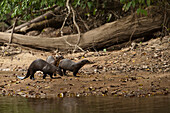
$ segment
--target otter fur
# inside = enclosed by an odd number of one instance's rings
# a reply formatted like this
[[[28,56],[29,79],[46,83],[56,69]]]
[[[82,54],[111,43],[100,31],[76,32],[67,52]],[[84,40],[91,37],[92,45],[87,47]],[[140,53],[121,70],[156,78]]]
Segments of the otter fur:
[[[69,59],[64,59],[60,61],[59,66],[59,73],[62,77],[64,72],[64,75],[66,75],[66,70],[68,70],[72,72],[73,72],[73,74],[76,78],[76,75],[80,69],[81,68],[86,64],[89,64],[91,62],[87,60],[82,60],[76,63]],[[63,74],[62,72],[63,69]]]
[[[33,79],[34,81],[34,75],[36,72],[37,71],[42,71],[43,73],[43,79],[45,79],[47,74],[50,75],[51,78],[53,78],[52,75],[57,73],[55,72],[60,70],[58,69],[59,68],[55,66],[51,64],[50,64],[44,60],[42,59],[36,59],[38,60],[34,60],[30,65],[28,69],[27,73],[25,77],[22,77],[18,76],[18,78],[22,80],[23,79],[25,79],[29,77],[30,75],[30,79]]]
[[[46,60],[48,63],[53,64],[53,65],[58,67],[59,63],[61,59],[65,59],[64,58],[63,56],[56,56],[55,58],[52,56],[48,56]]]

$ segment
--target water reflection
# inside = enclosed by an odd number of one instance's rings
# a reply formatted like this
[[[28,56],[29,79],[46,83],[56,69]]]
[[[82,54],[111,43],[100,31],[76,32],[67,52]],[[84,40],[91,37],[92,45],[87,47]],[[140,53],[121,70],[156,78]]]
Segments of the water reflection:
[[[0,113],[168,113],[170,108],[170,96],[154,96],[156,97],[142,98],[128,98],[100,97],[93,97],[73,98],[69,98],[49,99],[29,99],[18,97],[0,97]]]

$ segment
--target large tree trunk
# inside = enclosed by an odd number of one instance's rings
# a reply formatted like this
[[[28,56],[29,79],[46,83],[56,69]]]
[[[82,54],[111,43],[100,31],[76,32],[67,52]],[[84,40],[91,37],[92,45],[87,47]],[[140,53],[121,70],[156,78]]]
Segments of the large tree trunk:
[[[133,37],[137,38],[145,36],[149,34],[155,30],[161,29],[161,27],[163,20],[163,15],[157,7],[153,7],[149,9],[148,10],[148,16],[138,17],[136,20],[134,15],[129,16],[113,22],[112,23],[108,23],[100,27],[87,32],[82,35],[80,41],[79,46],[84,49],[93,48],[99,49],[112,46],[117,43],[124,43],[125,41],[129,41],[132,34],[133,32]],[[74,49],[74,46],[70,46],[66,43],[64,39],[66,39],[69,43],[74,44],[76,44],[78,39],[78,35],[69,35],[61,37],[55,38],[44,38],[31,36],[27,36],[16,34],[14,34],[13,43],[15,43],[23,45],[35,47],[35,48],[52,49],[67,50]],[[4,33],[0,32],[0,42],[8,42],[10,35],[9,33]]]

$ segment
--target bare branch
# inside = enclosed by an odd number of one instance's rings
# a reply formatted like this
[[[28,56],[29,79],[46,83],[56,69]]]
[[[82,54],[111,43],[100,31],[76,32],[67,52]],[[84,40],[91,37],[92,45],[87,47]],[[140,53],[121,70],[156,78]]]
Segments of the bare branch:
[[[63,32],[62,31],[64,27],[65,23],[67,19],[70,14],[69,0],[66,1],[66,6],[68,10],[68,12],[66,16],[62,26],[60,30],[60,32],[61,36],[63,36]],[[70,46],[74,46],[76,45],[70,44],[64,37],[65,42]],[[81,51],[84,51],[81,47],[77,46]],[[79,32],[80,32],[80,31],[79,30]]]
[[[56,5],[53,5],[53,6],[46,9],[42,9],[33,11],[33,13],[45,12],[53,9],[60,6]]]
[[[63,36],[63,32],[62,31],[64,27],[65,23],[67,19],[70,14],[70,13],[69,0],[66,1],[66,6],[68,10],[68,12],[66,16],[62,26],[60,30],[61,36]]]
[[[87,31],[89,31],[89,27],[88,26],[83,19],[79,16],[77,16],[81,19],[79,20],[82,21]]]
[[[131,43],[132,38],[136,30],[137,24],[137,18],[136,14],[134,14],[135,16],[135,20],[134,25],[135,23],[134,27],[135,27],[130,37],[129,42],[127,42],[126,46],[130,43]]]
[[[78,40],[75,46],[75,50],[74,48],[73,53],[75,52],[77,47],[78,47],[78,45],[80,42],[80,31],[79,27],[76,22],[75,19],[75,13],[73,8],[71,6],[71,8],[73,15],[73,22],[77,29],[78,35]]]
[[[14,22],[12,30],[11,35],[9,42],[10,45],[12,43],[13,35],[14,30],[18,19],[16,16],[15,22]]]

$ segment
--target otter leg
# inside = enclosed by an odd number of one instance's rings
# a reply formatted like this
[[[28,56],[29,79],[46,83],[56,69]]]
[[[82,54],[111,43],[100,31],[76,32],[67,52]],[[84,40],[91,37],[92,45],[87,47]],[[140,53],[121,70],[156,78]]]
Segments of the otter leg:
[[[26,76],[23,78],[25,79],[29,77],[30,75],[30,70],[28,69]]]
[[[64,76],[63,75],[61,68],[59,68],[58,72],[60,76]]]
[[[63,71],[64,75],[68,75],[66,73],[66,70],[64,68]]]
[[[30,77],[30,79],[35,80],[35,78],[33,77],[31,77],[32,75]]]
[[[73,71],[73,75],[76,77],[80,77],[76,75],[78,72],[79,71]]]
[[[35,72],[34,71],[30,71],[30,76],[31,74],[30,79],[35,80],[34,76]]]
[[[55,76],[56,76],[56,72],[55,72],[53,73],[51,74]]]
[[[44,73],[43,78],[44,80],[46,77],[46,73]]]
[[[51,78],[52,80],[53,78],[52,74],[53,75],[53,74],[54,73],[50,74],[49,74]]]

